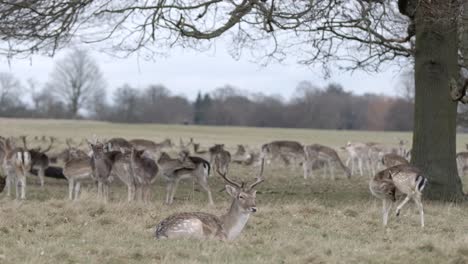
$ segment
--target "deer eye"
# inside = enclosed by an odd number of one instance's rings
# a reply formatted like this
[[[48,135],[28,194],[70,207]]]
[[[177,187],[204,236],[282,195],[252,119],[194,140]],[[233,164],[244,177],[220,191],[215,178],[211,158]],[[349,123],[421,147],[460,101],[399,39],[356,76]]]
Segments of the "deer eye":
[[[245,198],[245,196],[241,194],[239,195],[239,199],[240,199],[244,200]]]

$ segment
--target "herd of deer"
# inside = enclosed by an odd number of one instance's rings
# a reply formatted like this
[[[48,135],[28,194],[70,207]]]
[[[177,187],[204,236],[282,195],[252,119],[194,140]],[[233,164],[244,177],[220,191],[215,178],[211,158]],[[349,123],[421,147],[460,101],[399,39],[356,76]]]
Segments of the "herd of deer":
[[[158,174],[166,183],[165,204],[172,204],[177,187],[181,180],[190,179],[206,192],[209,205],[214,204],[208,180],[211,170],[215,170],[226,182],[225,190],[233,199],[227,214],[220,217],[205,213],[181,213],[170,216],[159,223],[155,234],[157,238],[168,238],[192,236],[202,238],[213,237],[230,240],[238,236],[244,227],[251,213],[256,212],[255,197],[255,187],[264,180],[263,173],[265,165],[281,161],[287,166],[294,164],[302,167],[304,179],[313,176],[313,170],[322,168],[325,178],[328,170],[331,178],[335,179],[335,167],[339,168],[348,179],[357,171],[364,176],[364,170],[375,176],[370,178],[369,187],[372,194],[383,201],[383,224],[387,225],[389,211],[398,191],[407,197],[397,206],[396,216],[408,201],[414,200],[420,212],[421,226],[424,226],[424,214],[421,200],[422,192],[427,182],[421,171],[408,163],[409,153],[405,147],[406,142],[400,141],[398,147],[392,148],[375,143],[348,142],[342,149],[349,153],[345,164],[333,148],[317,144],[303,146],[297,141],[275,141],[262,145],[260,151],[248,151],[244,145],[238,145],[237,150],[232,156],[222,143],[203,151],[192,139],[186,144],[181,140],[177,157],[173,158],[163,150],[175,147],[169,138],[160,143],[142,139],[127,140],[122,138],[114,138],[100,142],[95,136],[92,141],[86,140],[90,151],[84,151],[70,139],[65,140],[67,148],[60,153],[46,154],[51,150],[56,139],[50,138],[47,148],[29,148],[25,135],[18,139],[0,137],[0,153],[1,167],[7,179],[0,177],[0,191],[6,188],[6,196],[10,196],[14,185],[17,199],[26,199],[26,179],[29,174],[38,174],[40,181],[40,186],[44,187],[44,176],[63,175],[68,181],[68,196],[70,200],[78,200],[80,193],[80,185],[84,181],[96,182],[98,198],[107,202],[111,183],[117,178],[127,186],[128,201],[140,200],[146,203],[151,200],[151,188]],[[253,184],[237,183],[227,177],[230,163],[259,167],[259,173]],[[457,155],[458,167],[463,172],[468,166],[468,152]],[[48,165],[62,161],[63,167],[59,169]]]

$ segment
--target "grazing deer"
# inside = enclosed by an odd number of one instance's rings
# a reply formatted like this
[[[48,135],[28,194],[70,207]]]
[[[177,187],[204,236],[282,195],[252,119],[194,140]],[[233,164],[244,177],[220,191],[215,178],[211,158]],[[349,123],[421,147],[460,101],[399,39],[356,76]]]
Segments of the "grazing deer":
[[[382,165],[387,168],[402,164],[404,164],[409,165],[409,161],[408,161],[403,157],[397,154],[394,153],[384,154],[381,160]]]
[[[232,198],[232,202],[227,213],[219,217],[208,213],[199,212],[189,213],[185,212],[172,215],[163,220],[157,225],[155,235],[157,239],[193,238],[206,239],[213,238],[223,240],[233,240],[237,238],[244,228],[251,214],[257,212],[256,201],[256,191],[254,188],[259,184],[264,181],[263,174],[263,167],[264,163],[262,160],[261,170],[255,182],[249,185],[241,184],[227,178],[227,175],[219,171],[218,172],[228,184],[225,187],[226,191]]]
[[[456,158],[458,173],[459,177],[462,178],[467,170],[468,170],[468,152],[460,152],[456,154]]]
[[[130,142],[123,138],[112,138],[106,142],[106,151],[110,152],[111,151],[120,151],[123,149],[128,150],[132,149],[133,145]]]
[[[28,150],[31,156],[31,167],[32,169],[36,169],[38,172],[38,176],[40,180],[40,183],[41,187],[44,187],[44,183],[45,173],[46,170],[49,166],[49,158],[46,153],[47,152],[51,149],[54,141],[53,137],[50,138],[50,144],[46,150],[42,151],[41,150],[40,148],[30,149],[27,147],[26,136],[21,136],[21,137],[23,144],[24,149]]]
[[[65,164],[63,170],[63,174],[68,181],[69,189],[68,187],[69,195],[69,200],[77,200],[79,197],[81,181],[93,178],[92,177],[93,170],[91,166],[91,159],[87,156],[84,157],[80,156],[72,156],[75,154],[71,154]]]
[[[276,160],[280,158],[284,161],[287,166],[290,159],[295,160],[298,164],[302,163],[304,180],[307,178],[307,167],[305,157],[304,148],[299,142],[293,141],[274,141],[263,145],[261,148],[260,160],[267,160],[267,163]]]
[[[187,152],[182,152],[178,159],[172,159],[167,153],[163,152],[157,162],[157,163],[161,170],[161,174],[166,181],[166,195],[165,204],[172,204],[179,181],[183,179],[191,179],[199,184],[207,193],[208,197],[208,201],[210,205],[214,204],[213,201],[211,191],[207,182],[210,169],[210,163],[203,159],[198,157],[190,157]]]
[[[427,183],[427,179],[422,174],[420,170],[415,167],[410,165],[403,164],[391,167],[377,173],[369,182],[369,187],[372,194],[383,201],[383,223],[385,227],[388,222],[388,215],[392,204],[396,199],[395,194],[397,190],[406,195],[406,199],[397,206],[396,215],[398,217],[403,206],[411,199],[415,202],[419,210],[421,225],[421,227],[424,227],[424,215],[423,206],[421,200],[422,192]]]
[[[6,180],[7,192],[7,196],[11,196],[12,185],[16,186],[15,187],[16,195],[16,199],[26,199],[26,177],[31,169],[31,157],[30,152],[25,149],[21,148],[15,148],[12,146],[11,139],[6,139],[3,143],[3,148],[5,152],[3,163],[3,169],[7,176]]]
[[[343,170],[347,177],[347,178],[351,178],[351,173],[348,167],[345,166],[335,150],[329,147],[317,144],[312,144],[314,145],[309,145],[304,147],[306,157],[307,169],[307,177],[311,171],[312,172],[314,164],[320,161],[325,161],[328,168],[331,176],[333,180],[335,180],[335,176],[333,168],[332,163],[336,164]],[[327,173],[324,171],[324,175]]]
[[[138,150],[146,150],[155,153],[161,152],[163,148],[173,147],[172,141],[170,139],[166,139],[163,141],[159,143],[154,142],[154,141],[143,139],[134,139],[129,141],[132,145],[134,147]]]
[[[105,144],[98,142],[96,139],[94,143],[88,142],[89,145],[92,150],[91,162],[92,174],[93,178],[98,182],[98,197],[103,198],[104,202],[108,201],[109,190],[109,186],[113,179],[111,176],[112,167],[116,157],[119,152],[115,151],[109,152],[105,152]]]

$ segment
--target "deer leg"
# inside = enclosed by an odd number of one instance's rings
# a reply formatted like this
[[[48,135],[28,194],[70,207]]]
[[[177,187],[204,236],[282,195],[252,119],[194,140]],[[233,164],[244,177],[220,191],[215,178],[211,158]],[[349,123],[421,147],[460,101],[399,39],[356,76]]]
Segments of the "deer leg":
[[[384,226],[387,226],[388,222],[388,218],[391,207],[391,201],[387,199],[383,199],[383,222]]]
[[[396,213],[397,218],[400,214],[400,212],[403,206],[411,199],[410,195],[407,195],[407,196],[402,203],[401,203],[397,206]]]
[[[68,185],[69,189],[69,200],[73,200],[73,194],[74,186],[74,182],[73,178],[70,178],[68,181],[69,187]]]
[[[169,204],[172,204],[173,202],[177,187],[178,187],[179,180],[176,180],[173,184],[171,193],[170,195]]]
[[[362,158],[359,158],[358,161],[359,171],[361,176],[363,176],[363,162]]]
[[[100,181],[98,181],[97,190],[98,188],[97,193],[98,193],[97,195],[99,200],[102,196],[102,182]]]
[[[21,195],[20,197],[23,201],[26,197],[25,198],[26,194],[26,177],[25,175],[21,175],[19,181],[18,181],[21,185]]]
[[[169,200],[170,194],[172,190],[173,181],[172,183],[172,181],[168,181],[166,185],[166,196],[165,203],[168,204],[169,204]]]
[[[75,200],[78,200],[79,198],[80,193],[80,189],[81,183],[78,181],[77,180],[75,187]]]
[[[7,173],[6,181],[7,193],[7,197],[10,197],[11,195],[11,190],[13,183],[14,185],[14,180],[12,175],[9,173]]]
[[[304,160],[302,167],[303,167],[303,175],[304,179],[307,179],[309,175],[309,169],[310,165],[309,167],[310,163],[309,165],[310,162],[308,160]]]
[[[330,160],[328,160],[328,167],[329,165],[332,180],[336,180],[334,171],[333,162]]]
[[[420,219],[421,225],[421,227],[423,227],[425,226],[424,219],[424,213],[423,206],[421,201],[421,197],[419,195],[413,198],[413,199],[415,202],[419,210]]]
[[[45,172],[44,168],[40,167],[42,168],[39,168],[38,174],[40,181],[41,188],[42,187],[44,187],[44,180]]]
[[[213,199],[212,198],[212,194],[210,189],[206,178],[204,177],[202,177],[198,182],[201,187],[207,192],[209,205],[214,205]]]

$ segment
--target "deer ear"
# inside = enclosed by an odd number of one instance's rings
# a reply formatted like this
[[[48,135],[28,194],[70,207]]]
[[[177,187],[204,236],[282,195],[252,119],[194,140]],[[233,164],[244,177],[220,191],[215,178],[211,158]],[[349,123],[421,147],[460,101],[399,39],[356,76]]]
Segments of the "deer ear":
[[[226,185],[225,187],[228,194],[232,197],[236,197],[238,193],[238,190],[234,187],[230,185]]]

